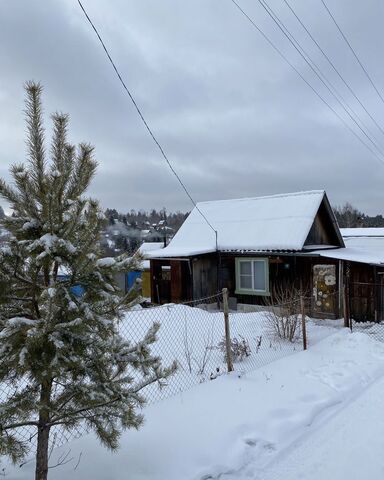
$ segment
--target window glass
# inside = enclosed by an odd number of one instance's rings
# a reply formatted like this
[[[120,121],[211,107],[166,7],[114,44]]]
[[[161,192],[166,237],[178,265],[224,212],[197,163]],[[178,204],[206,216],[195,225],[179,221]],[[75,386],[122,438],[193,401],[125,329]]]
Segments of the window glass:
[[[251,262],[249,261],[241,261],[240,264],[240,275],[252,275],[252,269]]]
[[[240,283],[240,288],[243,289],[252,289],[252,262],[250,261],[242,261],[239,263]]]
[[[263,261],[254,261],[253,264],[253,276],[254,284],[253,289],[256,290],[260,291],[264,291],[266,290],[265,277],[265,262]]]
[[[240,275],[240,288],[243,289],[252,289],[252,276],[250,275]]]

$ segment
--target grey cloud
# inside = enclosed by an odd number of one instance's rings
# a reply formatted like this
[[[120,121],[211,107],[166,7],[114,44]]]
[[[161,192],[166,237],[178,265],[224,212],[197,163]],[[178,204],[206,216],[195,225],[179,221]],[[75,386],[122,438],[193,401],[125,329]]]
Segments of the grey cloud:
[[[229,0],[196,1],[159,0],[103,2],[83,1],[101,32],[122,73],[156,134],[196,200],[249,196],[325,187],[334,205],[348,201],[371,214],[382,210],[381,190],[384,169],[344,127],[233,7]],[[95,145],[100,167],[90,193],[101,200],[103,205],[124,210],[153,207],[186,210],[190,209],[190,203],[148,136],[137,115],[114,75],[94,35],[75,2],[34,0],[0,3],[0,56],[2,68],[0,79],[0,175],[6,177],[9,164],[25,157],[22,82],[32,78],[45,84],[44,102],[48,125],[50,112],[58,109],[71,114],[70,136],[73,142],[89,141]],[[363,2],[344,0],[331,5],[334,12],[380,88],[384,88],[384,66],[381,60],[381,20],[384,8],[379,0]],[[384,108],[352,58],[318,0],[299,2],[290,0],[318,40],[372,111],[379,122],[384,126]],[[241,0],[242,4],[305,76],[312,81],[313,75],[256,2]],[[270,0],[271,5],[340,89],[341,84],[309,41],[281,0]],[[317,80],[315,85],[335,108],[339,109]]]

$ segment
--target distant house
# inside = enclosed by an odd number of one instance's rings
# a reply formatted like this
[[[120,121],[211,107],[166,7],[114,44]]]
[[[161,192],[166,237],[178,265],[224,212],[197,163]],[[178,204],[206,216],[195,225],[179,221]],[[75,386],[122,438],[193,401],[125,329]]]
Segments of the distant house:
[[[326,257],[322,253],[344,249],[345,245],[325,191],[308,191],[274,196],[205,202],[199,203],[189,216],[166,248],[150,252],[151,262],[151,298],[155,303],[177,302],[196,299],[213,295],[225,287],[229,289],[232,305],[245,309],[250,305],[265,304],[266,300],[276,288],[286,285],[304,289],[312,295],[312,314],[321,317],[339,317],[342,304],[340,293],[340,277],[342,270],[338,259]],[[199,210],[206,216],[213,228],[206,223]]]

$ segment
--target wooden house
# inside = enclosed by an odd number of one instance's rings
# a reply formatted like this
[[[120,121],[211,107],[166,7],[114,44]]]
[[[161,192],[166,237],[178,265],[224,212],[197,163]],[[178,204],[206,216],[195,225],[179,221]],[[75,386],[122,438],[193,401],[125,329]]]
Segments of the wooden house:
[[[224,287],[228,288],[232,307],[246,310],[251,305],[265,305],[272,292],[280,286],[293,286],[304,289],[312,297],[311,308],[313,316],[332,318],[339,316],[343,300],[340,294],[341,278],[342,273],[339,259],[322,256],[327,250],[343,249],[345,245],[325,191],[310,191],[264,197],[204,202],[198,203],[168,246],[161,250],[150,252],[151,264],[151,298],[154,303],[178,302],[198,299],[214,295]],[[201,213],[207,218],[211,226],[206,222]]]

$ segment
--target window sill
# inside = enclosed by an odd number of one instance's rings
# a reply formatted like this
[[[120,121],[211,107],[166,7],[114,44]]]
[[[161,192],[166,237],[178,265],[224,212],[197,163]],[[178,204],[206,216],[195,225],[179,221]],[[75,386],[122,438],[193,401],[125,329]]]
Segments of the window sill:
[[[234,293],[238,295],[244,295],[263,296],[270,296],[270,292],[269,291],[265,291],[247,290],[242,290],[236,289]]]

